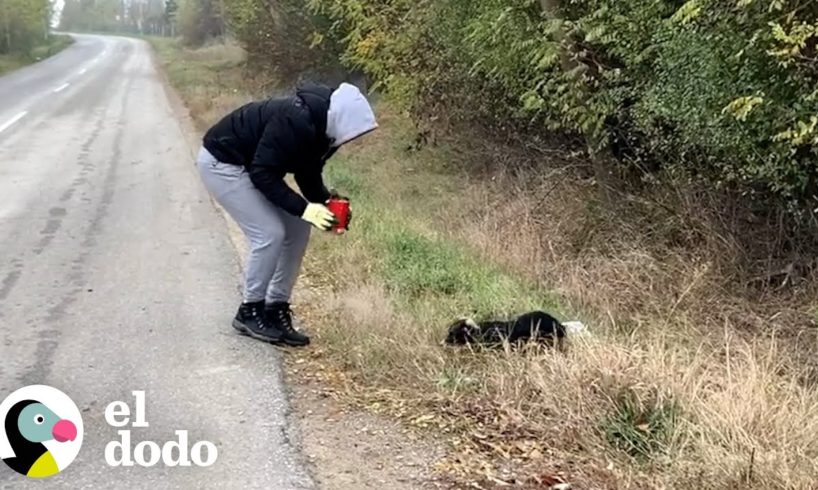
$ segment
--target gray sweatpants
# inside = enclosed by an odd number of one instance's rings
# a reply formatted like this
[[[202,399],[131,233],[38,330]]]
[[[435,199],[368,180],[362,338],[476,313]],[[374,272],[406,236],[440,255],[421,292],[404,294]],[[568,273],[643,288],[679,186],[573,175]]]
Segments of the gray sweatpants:
[[[273,204],[253,185],[244,167],[220,162],[202,147],[196,163],[206,188],[241,228],[249,243],[250,251],[245,269],[244,302],[255,302],[265,300],[269,303],[279,301],[289,301],[310,236],[310,225],[299,218],[291,215]]]

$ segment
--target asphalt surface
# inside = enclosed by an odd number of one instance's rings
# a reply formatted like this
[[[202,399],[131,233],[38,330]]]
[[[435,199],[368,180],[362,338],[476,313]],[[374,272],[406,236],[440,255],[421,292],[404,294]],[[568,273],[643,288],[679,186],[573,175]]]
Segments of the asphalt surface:
[[[191,154],[152,59],[150,47],[142,41],[117,37],[77,36],[77,43],[55,57],[0,78],[0,376],[0,398],[27,384],[46,384],[65,391],[82,410],[85,427],[83,447],[76,461],[59,475],[43,481],[27,480],[0,463],[0,487],[131,488],[238,488],[299,489],[313,487],[288,424],[286,393],[281,380],[280,352],[270,346],[234,334],[229,324],[240,299],[237,290],[239,270],[236,254],[226,235],[224,220],[211,203],[196,174]],[[148,428],[132,429],[133,444],[145,440],[161,443],[175,438],[174,430],[188,430],[191,442],[206,440],[218,445],[219,459],[211,467],[109,467],[104,460],[104,446],[119,436],[104,418],[105,407],[114,400],[131,401],[133,390],[146,390]]]

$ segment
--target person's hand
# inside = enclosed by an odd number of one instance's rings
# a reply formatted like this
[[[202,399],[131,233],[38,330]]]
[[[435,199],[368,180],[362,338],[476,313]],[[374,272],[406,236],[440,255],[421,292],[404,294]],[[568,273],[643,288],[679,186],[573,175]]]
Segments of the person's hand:
[[[303,219],[315,227],[323,231],[329,231],[333,226],[338,224],[338,221],[335,215],[325,206],[321,204],[312,203],[308,203],[306,208],[302,216]]]

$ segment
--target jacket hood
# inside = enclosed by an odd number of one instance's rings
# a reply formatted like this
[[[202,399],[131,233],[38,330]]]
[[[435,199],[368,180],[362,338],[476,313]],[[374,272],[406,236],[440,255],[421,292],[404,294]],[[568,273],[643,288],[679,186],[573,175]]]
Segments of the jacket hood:
[[[315,128],[318,135],[325,135],[327,131],[327,116],[330,105],[330,98],[334,89],[328,86],[314,83],[306,83],[297,87],[296,94],[304,102],[308,109]]]
[[[357,87],[347,83],[342,83],[330,96],[329,106],[326,118],[326,134],[333,147],[338,147],[373,130],[378,127],[374,113],[369,103]]]

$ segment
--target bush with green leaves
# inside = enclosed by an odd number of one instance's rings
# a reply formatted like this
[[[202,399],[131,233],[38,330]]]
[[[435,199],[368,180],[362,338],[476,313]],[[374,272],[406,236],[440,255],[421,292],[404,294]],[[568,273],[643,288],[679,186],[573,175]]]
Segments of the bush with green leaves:
[[[443,119],[484,119],[491,128],[534,127],[534,133],[559,133],[583,136],[590,150],[605,156],[613,144],[619,162],[653,170],[669,167],[703,177],[716,185],[741,190],[748,196],[775,197],[803,208],[816,192],[818,145],[818,3],[807,0],[687,0],[486,0],[479,2],[464,0],[308,0],[312,11],[332,20],[327,29],[312,37],[332,39],[342,45],[344,62],[362,68],[417,115],[437,121]]]
[[[178,31],[186,45],[196,47],[201,46],[211,39],[220,37],[224,35],[224,14],[221,10],[224,5],[218,0],[183,0],[175,16],[178,27]]]
[[[29,54],[30,50],[36,46],[47,43],[49,34],[48,27],[52,10],[51,3],[47,0],[3,0],[0,4],[0,54],[14,53],[19,54]]]
[[[329,30],[321,17],[311,13],[306,9],[305,0],[282,0],[274,2],[267,0],[224,0],[224,8],[230,33],[238,40],[248,53],[248,62],[255,68],[276,76],[281,81],[295,79],[304,73],[319,72],[329,68],[335,68],[337,54],[328,50],[329,43],[319,50],[315,37],[321,32]]]

